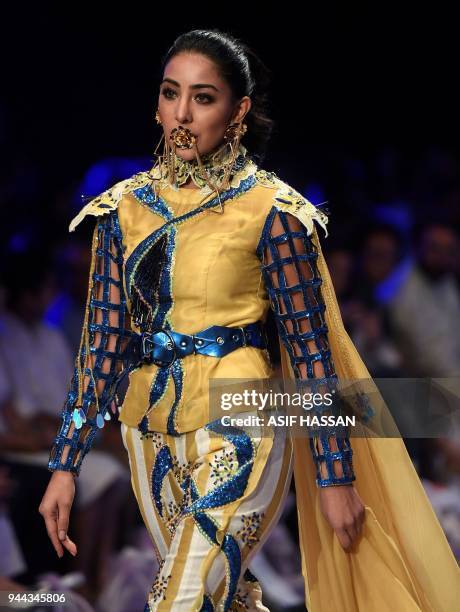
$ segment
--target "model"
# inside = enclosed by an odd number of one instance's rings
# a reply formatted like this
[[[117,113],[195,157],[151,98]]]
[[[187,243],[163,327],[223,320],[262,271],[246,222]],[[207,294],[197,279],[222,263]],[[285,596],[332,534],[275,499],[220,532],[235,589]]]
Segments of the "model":
[[[76,547],[67,534],[69,513],[81,464],[97,432],[109,418],[119,382],[127,375],[130,381],[118,417],[131,468],[133,491],[161,564],[144,610],[266,610],[258,581],[248,566],[279,517],[293,469],[295,474],[302,559],[308,609],[313,612],[453,611],[458,599],[458,568],[401,440],[375,437],[354,439],[323,428],[310,438],[285,436],[286,431],[263,422],[249,429],[225,424],[209,396],[210,379],[268,379],[274,373],[267,350],[264,322],[271,306],[278,325],[284,377],[298,383],[328,390],[340,377],[352,380],[371,378],[343,327],[314,222],[326,231],[327,215],[273,173],[261,169],[259,163],[272,127],[264,109],[266,69],[250,49],[232,36],[215,30],[195,30],[179,36],[165,56],[156,119],[162,130],[163,150],[153,168],[122,181],[88,203],[70,225],[71,232],[88,215],[96,217],[87,305],[75,371],[63,412],[62,424],[51,452],[49,468],[54,472],[40,507],[56,552],[62,556],[64,547],[75,555]],[[375,402],[360,413],[380,423],[391,421],[384,403]],[[243,406],[237,411],[257,415],[258,409]]]

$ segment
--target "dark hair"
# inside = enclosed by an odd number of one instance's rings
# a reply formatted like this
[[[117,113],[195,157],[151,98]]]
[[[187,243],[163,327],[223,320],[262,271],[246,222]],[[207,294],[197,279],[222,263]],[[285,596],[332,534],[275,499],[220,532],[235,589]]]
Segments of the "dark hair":
[[[242,139],[242,143],[248,149],[248,153],[261,163],[265,155],[267,145],[273,129],[274,123],[267,113],[268,89],[271,73],[252,49],[231,34],[215,29],[197,29],[182,34],[177,38],[162,59],[161,66],[163,72],[167,64],[173,57],[182,52],[196,52],[204,55],[214,62],[217,66],[221,76],[227,81],[236,99],[248,95],[251,99],[252,105],[244,120],[248,128],[247,132]]]

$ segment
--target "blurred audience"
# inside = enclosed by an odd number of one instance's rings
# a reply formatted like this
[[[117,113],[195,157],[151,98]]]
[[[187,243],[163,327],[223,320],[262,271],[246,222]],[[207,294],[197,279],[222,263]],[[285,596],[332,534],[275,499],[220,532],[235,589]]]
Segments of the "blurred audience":
[[[1,580],[14,582],[12,579],[26,571],[26,564],[12,524],[10,516],[9,499],[14,488],[19,486],[18,482],[13,481],[10,477],[8,467],[0,465],[0,540],[1,544],[0,567],[0,590],[3,590],[1,584]]]
[[[44,253],[32,251],[10,254],[3,276],[3,285],[6,291],[5,311],[0,315],[0,368],[2,372],[0,391],[0,460],[17,483],[10,500],[11,518],[25,561],[26,568],[20,579],[28,584],[34,583],[40,573],[59,570],[64,567],[82,571],[86,577],[86,583],[82,589],[90,598],[102,588],[105,582],[109,556],[114,549],[120,511],[130,493],[129,470],[113,455],[100,449],[94,449],[82,466],[72,519],[71,531],[78,542],[78,555],[71,559],[59,560],[48,538],[42,518],[38,513],[38,507],[50,477],[47,467],[50,449],[61,422],[60,416],[73,371],[73,357],[62,331],[43,321],[43,316],[55,294],[56,281],[50,259]],[[116,432],[117,425],[110,422],[106,431]]]
[[[411,377],[447,377],[460,375],[460,335],[457,331],[457,326],[460,319],[460,290],[456,270],[460,254],[460,245],[458,232],[450,224],[438,222],[421,223],[415,230],[414,260],[405,280],[389,305],[395,340],[403,357],[405,370]]]
[[[57,274],[57,291],[45,314],[45,319],[59,328],[63,333],[72,352],[75,356],[79,348],[81,332],[84,316],[84,311],[87,299],[91,251],[89,247],[90,242],[68,238],[62,242],[56,250],[54,261]]]

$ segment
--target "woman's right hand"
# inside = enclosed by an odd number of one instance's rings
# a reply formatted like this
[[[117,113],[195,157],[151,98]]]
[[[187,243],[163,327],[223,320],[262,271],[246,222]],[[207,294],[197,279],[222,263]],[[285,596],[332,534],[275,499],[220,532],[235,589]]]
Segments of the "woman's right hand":
[[[77,548],[74,542],[68,537],[67,533],[69,522],[70,512],[75,494],[75,486],[74,477],[71,472],[56,470],[52,475],[42,500],[39,507],[39,513],[43,516],[45,523],[48,535],[60,559],[64,555],[63,546],[74,556],[77,554]]]

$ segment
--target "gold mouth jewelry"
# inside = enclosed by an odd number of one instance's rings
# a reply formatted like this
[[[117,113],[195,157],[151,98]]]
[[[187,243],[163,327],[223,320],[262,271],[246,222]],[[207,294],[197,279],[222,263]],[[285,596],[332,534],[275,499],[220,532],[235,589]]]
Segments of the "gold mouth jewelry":
[[[171,132],[171,139],[179,149],[191,149],[194,145],[196,140],[195,136],[191,133],[190,129],[179,126],[178,128],[174,128]]]

